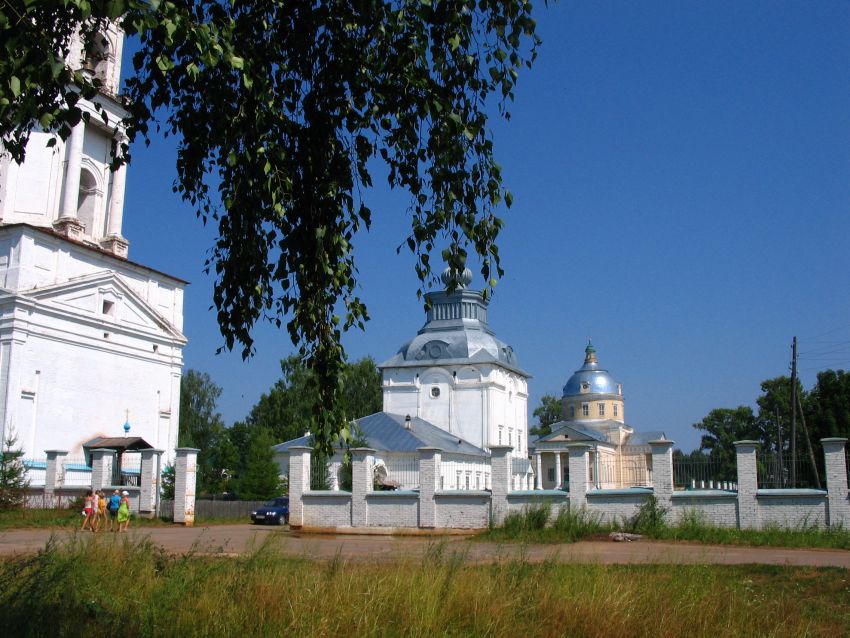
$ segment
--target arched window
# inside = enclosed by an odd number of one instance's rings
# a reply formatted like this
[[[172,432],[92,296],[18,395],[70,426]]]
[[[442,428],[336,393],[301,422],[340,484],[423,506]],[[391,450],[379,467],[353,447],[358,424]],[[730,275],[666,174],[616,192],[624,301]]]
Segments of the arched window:
[[[77,213],[78,218],[85,228],[85,232],[88,236],[93,234],[95,212],[99,191],[96,178],[89,170],[83,169],[80,175],[80,180]]]
[[[83,52],[82,69],[89,72],[96,78],[106,83],[107,78],[108,62],[110,54],[110,42],[103,34],[95,34],[91,42],[87,43]]]

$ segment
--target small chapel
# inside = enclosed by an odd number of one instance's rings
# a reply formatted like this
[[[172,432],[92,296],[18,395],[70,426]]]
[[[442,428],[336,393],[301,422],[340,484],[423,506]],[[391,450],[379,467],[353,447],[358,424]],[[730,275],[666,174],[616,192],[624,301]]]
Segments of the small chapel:
[[[649,441],[666,439],[664,432],[638,432],[625,421],[623,388],[607,370],[600,366],[594,345],[589,341],[585,351],[584,364],[570,377],[564,387],[561,402],[562,420],[551,425],[550,433],[530,442],[530,452],[535,459],[536,477],[535,489],[561,489],[569,486],[569,448],[577,443],[590,447],[589,483],[599,489],[617,489],[652,485],[652,467]]]
[[[108,24],[87,48],[79,37],[73,39],[67,63],[71,68],[102,80],[102,88],[94,100],[80,99],[77,104],[85,114],[65,141],[52,132],[34,130],[27,146],[25,161],[19,165],[0,152],[0,425],[4,439],[13,433],[26,458],[44,458],[46,450],[60,450],[74,458],[84,455],[89,447],[124,435],[142,439],[148,447],[163,449],[165,462],[172,461],[178,433],[180,382],[186,338],[182,332],[184,280],[128,259],[129,243],[122,231],[127,166],[110,169],[112,146],[127,141],[122,119],[127,115],[118,99],[123,33],[115,24]],[[106,116],[95,109],[100,104]]]

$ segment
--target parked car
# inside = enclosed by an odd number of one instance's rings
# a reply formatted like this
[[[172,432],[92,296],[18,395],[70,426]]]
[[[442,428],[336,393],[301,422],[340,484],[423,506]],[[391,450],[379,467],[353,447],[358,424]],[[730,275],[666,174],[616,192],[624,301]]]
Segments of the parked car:
[[[281,524],[288,523],[289,511],[289,498],[285,496],[275,498],[269,501],[259,508],[251,512],[251,519],[253,524]]]

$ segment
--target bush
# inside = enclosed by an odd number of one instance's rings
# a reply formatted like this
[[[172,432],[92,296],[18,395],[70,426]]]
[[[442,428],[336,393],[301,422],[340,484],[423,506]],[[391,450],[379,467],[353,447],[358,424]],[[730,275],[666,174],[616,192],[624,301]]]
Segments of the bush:
[[[601,532],[607,532],[609,527],[600,522],[600,516],[595,516],[590,513],[584,508],[574,510],[570,508],[563,508],[559,512],[553,523],[553,529],[557,532],[558,536],[566,542],[574,542]]]
[[[645,500],[627,526],[627,529],[633,533],[655,536],[661,533],[667,526],[665,518],[669,508],[661,506],[657,498],[651,494]]]

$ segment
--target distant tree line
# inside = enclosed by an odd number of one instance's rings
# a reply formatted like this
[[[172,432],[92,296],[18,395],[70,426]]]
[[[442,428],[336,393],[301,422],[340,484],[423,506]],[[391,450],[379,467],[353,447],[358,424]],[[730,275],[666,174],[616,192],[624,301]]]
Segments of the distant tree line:
[[[756,440],[760,445],[760,452],[763,458],[773,455],[789,456],[792,446],[791,417],[791,379],[785,375],[761,382],[761,395],[757,398],[755,410],[749,406],[739,406],[735,408],[716,408],[693,427],[703,433],[699,448],[689,456],[703,458],[707,456],[734,477],[735,453],[734,442],[740,440]],[[803,459],[802,466],[809,463],[809,450],[819,468],[821,483],[824,479],[822,471],[823,453],[820,439],[830,437],[850,438],[850,373],[840,370],[827,370],[818,373],[816,382],[810,391],[804,390],[798,380],[797,394],[799,398],[796,420],[796,459]],[[680,451],[675,452],[679,458],[688,456]]]
[[[197,493],[203,495],[232,494],[246,500],[259,500],[275,496],[287,487],[280,483],[278,466],[271,448],[274,444],[297,438],[312,430],[316,403],[320,397],[316,377],[296,355],[281,361],[281,377],[257,402],[246,417],[227,427],[216,407],[222,390],[208,374],[188,369],[181,379],[181,395],[179,445],[198,448]],[[381,378],[374,359],[367,357],[344,365],[339,379],[346,419],[350,421],[382,410]]]

